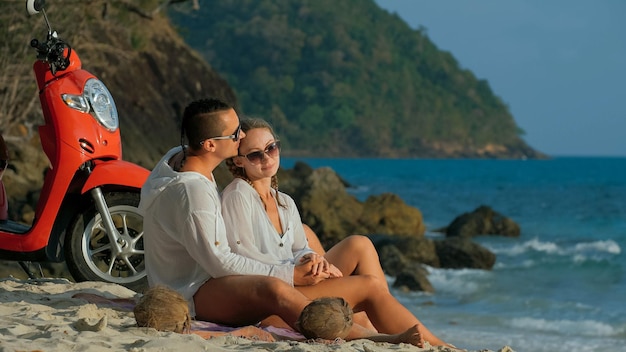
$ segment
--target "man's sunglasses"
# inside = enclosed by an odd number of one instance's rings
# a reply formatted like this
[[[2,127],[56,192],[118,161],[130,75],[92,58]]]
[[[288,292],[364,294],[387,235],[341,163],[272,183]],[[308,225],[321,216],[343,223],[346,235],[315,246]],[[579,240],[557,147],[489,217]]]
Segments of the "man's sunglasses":
[[[235,132],[231,135],[224,136],[220,136],[208,138],[205,139],[200,142],[200,145],[203,145],[205,141],[209,139],[218,140],[224,140],[231,139],[235,142],[237,142],[239,139],[240,134],[241,130],[241,123],[237,128]]]
[[[262,151],[257,151],[249,153],[245,155],[238,155],[243,156],[247,158],[250,163],[254,164],[258,164],[264,160],[266,154],[270,157],[275,158],[279,155],[280,147],[280,141],[277,140],[270,144]]]

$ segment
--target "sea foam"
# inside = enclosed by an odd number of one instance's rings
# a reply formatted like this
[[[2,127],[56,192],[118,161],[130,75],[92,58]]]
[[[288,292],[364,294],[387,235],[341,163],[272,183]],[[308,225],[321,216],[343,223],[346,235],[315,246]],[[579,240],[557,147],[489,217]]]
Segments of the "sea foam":
[[[610,325],[606,323],[592,320],[582,320],[578,321],[572,320],[555,320],[541,319],[526,317],[510,319],[509,324],[513,327],[528,330],[536,330],[546,332],[554,332],[564,335],[604,337],[618,336],[624,334],[624,327],[619,328]]]
[[[512,256],[522,255],[531,252],[538,252],[547,254],[562,255],[570,255],[596,253],[602,253],[606,254],[617,255],[621,253],[621,248],[618,243],[613,240],[604,240],[588,242],[581,242],[571,245],[563,244],[559,244],[549,241],[542,241],[537,238],[534,238],[525,242],[511,246],[505,247],[494,247],[489,249],[497,254]]]

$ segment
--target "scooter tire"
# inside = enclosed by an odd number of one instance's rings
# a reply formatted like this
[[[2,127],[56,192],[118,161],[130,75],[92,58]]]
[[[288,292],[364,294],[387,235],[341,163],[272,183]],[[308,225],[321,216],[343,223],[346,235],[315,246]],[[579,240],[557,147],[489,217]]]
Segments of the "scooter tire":
[[[121,253],[116,253],[107,234],[100,215],[97,211],[93,202],[77,215],[67,230],[65,240],[65,255],[68,268],[73,277],[77,282],[84,281],[103,281],[122,285],[137,292],[142,292],[148,287],[145,267],[143,241],[143,218],[138,209],[140,196],[138,192],[109,192],[104,194],[105,199],[114,224],[120,233],[114,235],[119,237],[124,249]]]

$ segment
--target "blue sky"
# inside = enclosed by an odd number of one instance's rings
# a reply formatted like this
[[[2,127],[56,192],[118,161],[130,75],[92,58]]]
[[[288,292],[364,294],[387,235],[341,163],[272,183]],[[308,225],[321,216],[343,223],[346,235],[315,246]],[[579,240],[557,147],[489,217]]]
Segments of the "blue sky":
[[[517,123],[527,134],[523,137],[533,148],[553,156],[626,156],[626,1],[618,0],[376,0],[379,6],[402,17],[412,28],[425,27],[429,37],[441,50],[450,51],[462,67],[471,70],[478,78],[487,80],[493,90],[509,107]]]

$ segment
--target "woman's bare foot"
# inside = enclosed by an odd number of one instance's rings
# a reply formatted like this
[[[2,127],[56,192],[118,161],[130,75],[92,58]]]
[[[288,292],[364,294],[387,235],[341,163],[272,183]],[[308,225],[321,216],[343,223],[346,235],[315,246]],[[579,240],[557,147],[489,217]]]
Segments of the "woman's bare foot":
[[[404,332],[399,334],[376,334],[369,336],[359,337],[371,340],[377,342],[386,342],[395,344],[404,343],[408,343],[418,347],[423,348],[424,346],[424,340],[419,330],[419,325],[417,324],[408,329]]]
[[[452,350],[461,352],[467,350],[459,349],[453,345],[443,342],[440,344],[437,343],[440,341],[435,341],[435,343],[431,343],[430,341],[426,341],[419,330],[419,323],[404,331],[404,333],[393,335],[390,336],[397,338],[397,343],[408,343],[416,346],[421,348],[425,347],[423,343],[428,342],[432,346],[444,346],[452,349]]]
[[[419,325],[417,324],[408,329],[404,332],[399,334],[391,335],[395,341],[392,343],[408,343],[416,346],[421,348],[424,347],[424,340],[419,330]]]

